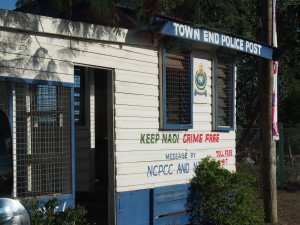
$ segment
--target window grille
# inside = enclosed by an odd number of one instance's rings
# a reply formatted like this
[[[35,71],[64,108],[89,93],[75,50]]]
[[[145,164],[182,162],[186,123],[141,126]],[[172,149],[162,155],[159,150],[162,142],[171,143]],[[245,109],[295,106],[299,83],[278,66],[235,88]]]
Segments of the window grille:
[[[85,119],[84,121],[85,115],[85,69],[84,67],[75,67],[74,70],[74,116],[75,124],[78,125],[84,125],[85,123]]]
[[[42,85],[15,83],[15,100],[16,110],[15,115],[16,133],[14,134],[16,143],[17,187],[17,197],[34,197],[48,195],[71,194],[71,134],[70,101],[71,97],[70,88]]]
[[[187,52],[173,52],[169,50],[165,50],[165,77],[164,81],[165,93],[165,128],[170,129],[185,129],[192,128],[192,109],[191,107],[192,101],[191,84],[192,86],[191,77],[191,66],[190,53],[186,51]]]
[[[223,130],[233,129],[234,123],[234,81],[233,64],[230,58],[218,56],[217,61],[217,75],[216,94],[217,92],[216,99],[216,108],[217,112],[216,115],[217,129],[225,129]]]

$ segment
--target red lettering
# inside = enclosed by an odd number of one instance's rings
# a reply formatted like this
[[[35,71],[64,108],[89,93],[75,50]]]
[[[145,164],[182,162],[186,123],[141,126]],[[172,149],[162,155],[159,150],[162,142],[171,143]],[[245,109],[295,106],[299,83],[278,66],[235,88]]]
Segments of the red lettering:
[[[205,140],[206,138],[205,142],[207,142],[209,139],[209,134],[206,134],[206,136]]]
[[[191,134],[187,134],[188,138],[188,143],[191,143]]]
[[[228,164],[228,160],[226,157],[225,159],[219,160],[217,161],[223,166],[224,166]]]
[[[187,142],[186,138],[187,134],[184,134],[183,137],[183,143],[187,143]]]
[[[216,134],[213,134],[212,137],[213,141],[212,139],[212,142],[215,142],[215,138]]]

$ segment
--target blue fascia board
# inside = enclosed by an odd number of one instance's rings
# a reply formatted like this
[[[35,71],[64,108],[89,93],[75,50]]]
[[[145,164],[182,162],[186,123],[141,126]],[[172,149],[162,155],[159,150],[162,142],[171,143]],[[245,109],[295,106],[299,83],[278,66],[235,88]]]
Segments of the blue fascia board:
[[[276,61],[283,55],[284,51],[277,48],[272,47],[259,42],[253,41],[229,34],[222,33],[218,31],[210,30],[212,29],[201,28],[194,26],[180,23],[172,21],[167,21],[159,32],[160,33],[166,35],[172,36],[189,40],[218,46],[231,49],[236,51],[240,51],[245,53],[272,60]]]
[[[32,84],[49,85],[57,86],[72,87],[74,86],[74,83],[63,82],[59,81],[42,80],[34,79],[29,79],[25,78],[13,77],[0,76],[0,81],[8,82],[25,83]]]

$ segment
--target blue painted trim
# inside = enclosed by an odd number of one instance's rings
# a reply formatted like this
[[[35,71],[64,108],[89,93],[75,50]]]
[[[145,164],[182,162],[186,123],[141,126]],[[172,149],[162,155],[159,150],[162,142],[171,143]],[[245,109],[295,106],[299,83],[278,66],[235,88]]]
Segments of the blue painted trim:
[[[191,123],[189,124],[168,124],[167,119],[167,101],[166,94],[167,96],[166,89],[166,50],[164,47],[163,54],[163,111],[164,109],[163,116],[163,129],[168,130],[183,130],[192,129],[193,127],[193,71],[193,62],[192,54],[191,52],[189,56],[190,60],[190,90],[191,88],[190,95],[191,95],[190,100],[190,109]]]
[[[210,45],[215,45],[234,50],[243,52],[249,54],[272,60],[278,61],[279,58],[283,55],[284,51],[267,45],[240,37],[229,34],[222,33],[214,30],[201,28],[193,26],[186,24],[182,24],[172,21],[167,21],[159,32],[159,33],[180,38],[203,43]],[[208,32],[219,37],[220,38],[213,40],[209,40],[208,36]],[[237,44],[238,42],[238,46],[234,44],[235,40]],[[254,50],[254,46],[256,46],[256,50]],[[242,45],[239,43],[243,43]]]
[[[6,77],[0,76],[0,81],[8,82],[25,83],[34,84],[51,85],[56,86],[73,87],[74,85],[74,83],[62,82],[54,81],[40,80],[32,79],[22,78]]]
[[[116,214],[117,224],[120,225],[147,225],[151,224],[149,220],[150,220],[150,204],[151,206],[150,199],[150,194],[151,190],[149,189],[143,189],[145,190],[141,190],[122,192],[118,192],[116,195]]]
[[[235,93],[235,88],[234,83],[235,85],[234,67],[234,63],[232,61],[232,57],[230,60],[232,67],[232,107],[232,125],[231,123],[230,127],[220,127],[218,123],[219,112],[218,109],[218,69],[218,60],[219,62],[218,56],[216,56],[215,70],[216,71],[215,78],[215,88],[216,86],[215,95],[215,130],[220,131],[232,131],[236,128],[234,127],[235,119],[235,114],[234,116],[235,108]]]
[[[180,224],[182,225],[191,223],[189,222],[190,215],[187,211],[188,207],[187,205],[190,183],[182,183],[184,184],[166,186],[149,189],[130,191],[116,193],[116,216],[118,225],[133,225],[131,224],[146,225]]]
[[[153,189],[153,215],[154,219],[157,219],[158,217],[173,213],[181,212],[187,210],[186,204],[187,206],[188,192],[189,194],[188,189],[190,185],[190,184],[185,183],[183,184],[175,185],[159,187]]]
[[[75,189],[76,191],[75,184],[75,128],[74,111],[74,87],[71,87],[71,102],[70,100],[71,106],[71,116],[70,120],[71,126],[71,158],[72,176],[72,195],[75,196]]]

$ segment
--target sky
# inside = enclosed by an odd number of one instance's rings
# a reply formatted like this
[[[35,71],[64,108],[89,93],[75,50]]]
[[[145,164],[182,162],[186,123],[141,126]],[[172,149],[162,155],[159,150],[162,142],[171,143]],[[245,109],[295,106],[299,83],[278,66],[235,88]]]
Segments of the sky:
[[[15,9],[15,4],[17,0],[0,0],[0,8],[2,9],[6,9],[10,10]]]

